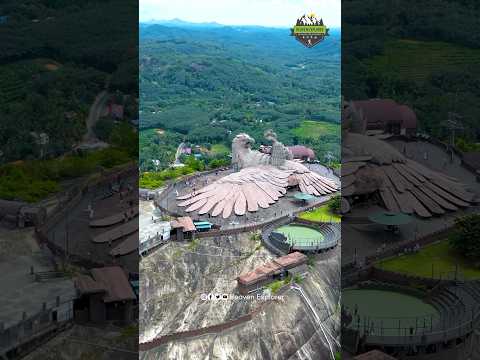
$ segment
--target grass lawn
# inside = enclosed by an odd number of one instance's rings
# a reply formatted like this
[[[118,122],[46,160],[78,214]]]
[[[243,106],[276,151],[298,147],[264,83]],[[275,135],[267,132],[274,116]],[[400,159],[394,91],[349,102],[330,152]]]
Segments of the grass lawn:
[[[303,212],[298,215],[299,218],[302,219],[315,222],[330,222],[339,223],[341,220],[341,216],[330,211],[328,205],[323,205],[323,206],[316,208],[312,210]]]
[[[165,185],[166,180],[174,180],[182,176],[190,174],[196,171],[195,170],[187,166],[184,167],[176,168],[175,169],[171,168],[163,170],[159,172],[145,172],[140,174],[139,187],[154,190]]]
[[[471,49],[443,42],[427,42],[405,39],[391,41],[385,45],[385,49],[384,54],[372,58],[368,63],[370,69],[376,73],[390,73],[399,75],[400,77],[416,81],[423,81],[427,79],[429,75],[438,70],[453,69],[478,64],[478,58],[480,55],[480,51],[476,49]]]
[[[380,268],[391,271],[425,277],[432,277],[432,263],[434,270],[434,276],[437,277],[441,274],[451,273],[455,271],[456,264],[458,264],[458,272],[466,279],[480,279],[480,269],[476,268],[457,253],[450,245],[448,239],[434,244],[426,246],[417,253],[413,254],[403,255],[399,257],[381,261],[377,264]]]
[[[220,144],[213,144],[211,148],[211,153],[214,155],[227,155],[230,153],[230,149],[224,144],[218,143]]]
[[[307,121],[302,121],[299,127],[292,130],[293,134],[298,137],[302,139],[318,139],[322,136],[340,136],[340,124],[333,123],[321,121],[317,121],[305,120]]]

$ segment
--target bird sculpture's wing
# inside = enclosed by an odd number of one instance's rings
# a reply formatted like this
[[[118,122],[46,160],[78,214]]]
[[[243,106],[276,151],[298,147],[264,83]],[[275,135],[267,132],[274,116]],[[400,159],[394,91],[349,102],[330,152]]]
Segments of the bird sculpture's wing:
[[[181,201],[177,204],[182,207],[186,207],[186,212],[198,211],[199,215],[210,213],[214,217],[222,214],[222,218],[228,218],[233,212],[237,215],[244,215],[247,211],[252,212],[256,211],[260,208],[267,208],[285,194],[288,185],[288,181],[291,171],[278,169],[272,166],[258,166],[241,169],[241,171],[230,174],[197,191],[176,198]]]
[[[343,159],[341,174],[342,178],[342,197],[372,193],[378,191],[386,208],[392,212],[402,212],[408,214],[414,214],[425,218],[443,214],[447,211],[455,211],[462,207],[466,207],[475,201],[474,194],[465,189],[465,186],[456,179],[430,169],[417,162],[406,157],[390,144],[381,140],[355,133],[349,133],[342,139],[343,147],[349,150],[349,155]]]
[[[433,171],[414,161],[409,159],[403,162],[392,162],[388,164],[378,164],[354,161],[342,165],[342,196],[351,196],[378,190],[385,206],[389,211],[413,214],[426,218],[435,215],[441,215],[448,211],[455,211],[459,208],[469,206],[474,200],[474,194],[467,191],[463,185],[455,179],[441,173]]]
[[[311,171],[302,164],[294,161],[286,161],[283,167],[293,172],[292,173],[289,178],[289,185],[298,185],[302,192],[317,196],[326,195],[338,191],[339,187],[334,181]]]

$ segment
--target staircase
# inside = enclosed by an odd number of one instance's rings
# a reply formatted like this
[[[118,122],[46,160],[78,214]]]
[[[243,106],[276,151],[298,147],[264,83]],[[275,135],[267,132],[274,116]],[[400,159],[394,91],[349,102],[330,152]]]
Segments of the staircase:
[[[68,277],[67,276],[67,274],[63,272],[59,271],[48,271],[44,272],[37,272],[34,274],[35,278],[35,281],[40,282],[44,282],[46,281],[59,279]]]

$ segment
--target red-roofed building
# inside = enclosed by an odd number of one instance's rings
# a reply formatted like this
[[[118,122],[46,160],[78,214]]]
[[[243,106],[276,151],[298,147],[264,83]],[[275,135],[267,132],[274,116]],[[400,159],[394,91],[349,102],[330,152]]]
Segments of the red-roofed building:
[[[307,256],[300,252],[296,251],[289,254],[285,256],[280,257],[274,260],[277,264],[279,264],[282,268],[287,270],[292,268],[306,263],[307,261]]]
[[[296,146],[292,146],[288,147],[288,148],[292,154],[293,158],[307,161],[314,160],[315,158],[315,152],[311,149],[307,147],[300,145],[294,145]]]
[[[171,222],[171,225],[172,229],[176,229],[176,239],[179,241],[183,241],[187,236],[187,238],[191,237],[194,232],[196,231],[196,228],[194,224],[192,219],[189,217],[179,217]]]
[[[75,318],[79,321],[99,323],[103,323],[107,321],[121,321],[129,324],[133,319],[133,306],[137,298],[123,269],[117,266],[110,266],[112,267],[97,268],[90,270],[91,275],[80,275],[75,280],[75,284],[79,297],[74,303]]]
[[[113,118],[118,120],[122,120],[124,117],[124,106],[122,105],[111,102],[105,107],[103,111],[102,116],[109,116]]]
[[[412,109],[405,105],[400,105],[390,99],[369,99],[371,100],[353,101],[353,104],[357,111],[361,113],[366,122],[365,127],[367,131],[378,130],[397,135],[401,135],[412,136],[416,134],[417,128],[417,119],[416,115]]]
[[[238,277],[237,280],[238,287],[241,294],[245,295],[259,290],[272,281],[286,277],[294,269],[305,265],[307,261],[307,256],[299,252],[295,252],[284,256],[280,257]]]

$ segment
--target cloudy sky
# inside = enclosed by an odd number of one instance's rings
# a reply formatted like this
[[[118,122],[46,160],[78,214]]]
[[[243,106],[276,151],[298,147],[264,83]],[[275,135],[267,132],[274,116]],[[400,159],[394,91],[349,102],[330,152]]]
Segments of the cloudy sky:
[[[341,21],[341,0],[139,0],[140,6],[140,21],[159,20],[168,20],[176,18],[191,22],[215,22],[227,25],[258,25],[280,27],[290,27],[295,23],[297,18],[306,13],[315,13],[318,17],[322,17],[328,27],[340,27]]]

